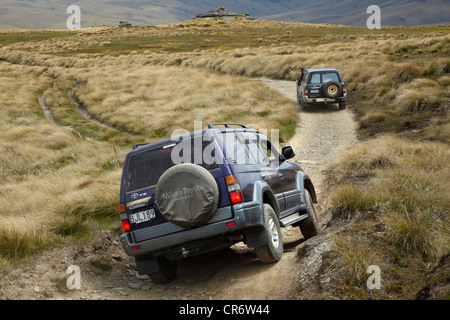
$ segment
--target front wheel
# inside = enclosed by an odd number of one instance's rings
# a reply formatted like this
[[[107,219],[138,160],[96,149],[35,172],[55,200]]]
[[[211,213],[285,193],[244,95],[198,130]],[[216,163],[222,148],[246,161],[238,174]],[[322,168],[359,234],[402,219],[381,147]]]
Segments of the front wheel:
[[[265,230],[268,238],[268,243],[259,247],[255,247],[255,252],[261,262],[266,263],[271,263],[279,261],[281,259],[283,252],[283,243],[282,238],[281,231],[278,219],[275,212],[271,206],[265,203],[264,206]]]

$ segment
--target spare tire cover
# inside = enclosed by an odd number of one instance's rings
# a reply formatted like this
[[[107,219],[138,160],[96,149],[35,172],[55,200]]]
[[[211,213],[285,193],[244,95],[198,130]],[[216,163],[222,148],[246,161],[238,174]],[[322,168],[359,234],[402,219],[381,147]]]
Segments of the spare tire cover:
[[[174,224],[187,229],[204,225],[212,218],[217,208],[219,200],[219,192],[217,184],[210,172],[201,166],[189,163],[175,165],[163,173],[158,181],[156,188],[155,200],[159,210],[165,219]]]
[[[334,99],[335,98],[339,97],[342,93],[342,87],[340,83],[336,81],[327,81],[323,86],[323,94],[328,98]],[[328,88],[329,88],[331,87],[334,89],[329,91]]]

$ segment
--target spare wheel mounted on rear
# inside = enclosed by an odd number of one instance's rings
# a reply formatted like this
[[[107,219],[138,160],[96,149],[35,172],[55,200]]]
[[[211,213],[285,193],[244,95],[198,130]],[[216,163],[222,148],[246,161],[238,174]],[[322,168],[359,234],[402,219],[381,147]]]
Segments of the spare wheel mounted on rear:
[[[334,99],[341,96],[342,94],[342,87],[340,83],[336,81],[327,81],[323,86],[323,93],[325,97],[329,98]]]
[[[173,166],[161,175],[156,187],[156,203],[163,217],[168,221],[183,228],[189,229],[205,225],[213,216],[217,209],[219,198],[219,193],[218,186],[215,179],[209,171],[198,165],[190,163],[184,163]]]

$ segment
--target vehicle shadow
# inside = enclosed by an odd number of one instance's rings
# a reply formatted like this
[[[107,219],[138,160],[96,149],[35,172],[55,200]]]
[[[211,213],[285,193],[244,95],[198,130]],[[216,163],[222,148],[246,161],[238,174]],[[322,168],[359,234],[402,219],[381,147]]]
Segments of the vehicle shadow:
[[[262,264],[253,250],[241,243],[237,245],[217,251],[201,255],[189,257],[179,260],[178,273],[175,283],[193,282],[202,281],[215,278],[219,275],[230,274],[236,277],[244,277],[249,274],[253,274],[267,270],[275,266],[277,264]],[[283,246],[285,253],[292,252],[301,244],[307,240],[301,236],[286,241]]]
[[[313,114],[328,113],[332,113],[336,112],[341,111],[338,104],[310,104],[306,107],[303,107],[299,105],[298,104],[297,111],[299,113],[309,113]]]

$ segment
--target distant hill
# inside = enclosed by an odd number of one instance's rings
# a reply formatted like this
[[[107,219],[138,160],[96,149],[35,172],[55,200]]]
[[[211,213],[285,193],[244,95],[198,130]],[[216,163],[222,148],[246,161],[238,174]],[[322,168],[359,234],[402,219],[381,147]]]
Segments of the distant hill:
[[[339,24],[357,26],[366,26],[367,18],[371,15],[366,13],[366,9],[371,5],[375,4],[379,6],[381,10],[381,24],[385,26],[411,26],[422,25],[445,24],[450,23],[450,0],[422,0],[418,1],[392,0],[377,1],[369,0],[319,0],[317,1],[303,1],[311,3],[306,3],[300,7],[283,13],[265,16],[266,19],[280,21],[285,21],[315,23]]]
[[[81,8],[82,16],[82,27],[86,27],[106,25],[117,26],[120,20],[127,20],[133,25],[156,25],[193,19],[198,14],[212,10],[217,6],[223,6],[238,13],[250,13],[252,16],[271,20],[339,24],[359,26],[364,26],[368,16],[366,9],[369,5],[376,4],[382,8],[382,25],[406,26],[432,24],[448,23],[450,19],[450,0],[419,0],[415,1],[397,0],[374,1],[370,0],[158,0],[100,0],[96,1],[80,0],[0,0],[0,28],[51,29],[66,29],[66,21],[69,16],[65,11],[70,4],[76,4]]]

